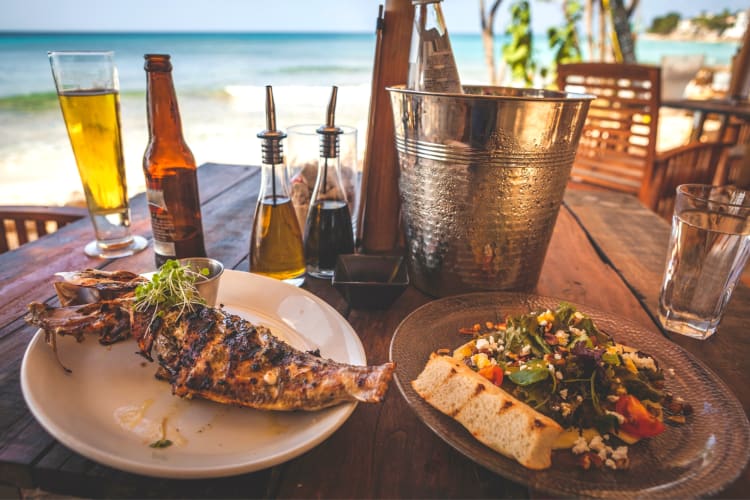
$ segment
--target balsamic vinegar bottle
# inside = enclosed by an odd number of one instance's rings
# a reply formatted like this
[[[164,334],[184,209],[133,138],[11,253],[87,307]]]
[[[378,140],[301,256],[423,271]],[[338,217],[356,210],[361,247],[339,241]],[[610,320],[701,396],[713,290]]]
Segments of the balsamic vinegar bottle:
[[[317,130],[321,140],[318,173],[305,226],[305,256],[308,274],[320,278],[330,278],[333,274],[338,254],[354,254],[354,243],[351,218],[340,172],[339,137],[343,130],[335,126],[335,110],[338,87],[334,86],[328,108],[326,124]]]
[[[206,257],[203,233],[195,160],[183,137],[180,116],[171,72],[172,68],[169,55],[157,54],[146,54],[144,68],[147,75],[147,99],[149,142],[143,158],[143,168],[146,181],[148,206],[151,218],[156,266],[160,267],[166,260],[190,257]]]
[[[275,107],[271,86],[266,86],[266,129],[258,134],[262,141],[262,163],[261,184],[253,221],[250,246],[250,272],[282,280],[297,286],[304,282],[305,264],[301,231],[290,195],[288,175],[281,141],[287,136],[283,132],[276,130]]]

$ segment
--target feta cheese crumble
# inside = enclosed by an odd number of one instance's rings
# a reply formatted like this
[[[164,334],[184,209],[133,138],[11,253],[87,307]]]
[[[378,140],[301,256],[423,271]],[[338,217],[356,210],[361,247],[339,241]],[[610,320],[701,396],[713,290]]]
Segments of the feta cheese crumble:
[[[622,358],[631,360],[635,366],[640,369],[647,369],[656,373],[657,369],[654,359],[648,356],[639,354],[638,352],[626,352],[622,354]]]

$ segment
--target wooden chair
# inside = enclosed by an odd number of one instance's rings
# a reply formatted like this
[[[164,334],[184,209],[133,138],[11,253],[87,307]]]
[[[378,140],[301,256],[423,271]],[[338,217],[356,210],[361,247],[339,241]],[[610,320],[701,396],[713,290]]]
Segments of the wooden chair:
[[[67,224],[87,216],[88,212],[85,208],[71,207],[23,206],[0,206],[0,254],[54,231]]]
[[[724,184],[723,180],[715,178],[718,169],[732,145],[731,143],[715,143],[693,142],[686,145],[658,154],[653,165],[652,176],[649,183],[651,187],[647,200],[643,200],[653,211],[667,220],[671,220],[674,207],[677,186],[684,183]]]
[[[726,177],[726,183],[732,184],[744,189],[750,189],[750,122],[737,119],[731,119],[724,137],[724,142],[728,142],[734,144],[727,155],[725,167]]]
[[[634,194],[644,201],[648,199],[653,166],[656,155],[656,142],[661,86],[661,73],[659,67],[634,64],[610,63],[573,63],[558,66],[558,88],[565,91],[591,94],[597,97],[591,104],[571,174],[571,182],[578,182]]]

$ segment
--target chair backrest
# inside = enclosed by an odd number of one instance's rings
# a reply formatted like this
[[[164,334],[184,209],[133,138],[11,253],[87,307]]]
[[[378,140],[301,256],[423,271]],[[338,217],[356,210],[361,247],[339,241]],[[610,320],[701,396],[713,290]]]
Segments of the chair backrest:
[[[693,142],[686,145],[658,154],[655,160],[649,200],[644,200],[651,209],[667,220],[671,220],[677,188],[680,184],[693,183],[710,184],[714,183],[717,170],[731,147],[732,143],[718,142]]]
[[[730,120],[726,132],[724,136],[724,140],[734,145],[727,154],[725,171],[726,175],[724,179],[720,179],[725,183],[732,184],[744,189],[750,189],[750,122],[738,120]]]
[[[638,195],[642,200],[648,191],[648,182],[656,153],[656,139],[661,87],[660,67],[635,64],[609,63],[573,63],[558,66],[558,87],[563,91],[588,93],[597,97],[591,104],[580,141],[571,176],[571,181],[582,182]]]
[[[87,216],[88,212],[85,208],[71,207],[23,206],[0,206],[0,254],[58,229],[63,226]]]

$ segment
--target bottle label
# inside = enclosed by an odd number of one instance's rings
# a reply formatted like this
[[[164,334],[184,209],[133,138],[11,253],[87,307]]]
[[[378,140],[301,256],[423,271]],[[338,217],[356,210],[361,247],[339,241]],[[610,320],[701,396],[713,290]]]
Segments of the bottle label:
[[[147,189],[146,193],[149,210],[151,217],[154,245],[154,249],[157,254],[170,257],[176,257],[176,252],[174,240],[175,226],[173,219],[167,208],[163,191],[156,189]]]
[[[458,84],[457,70],[453,56],[452,51],[435,51],[428,54],[427,60],[424,71],[424,87],[436,92],[453,91]]]

